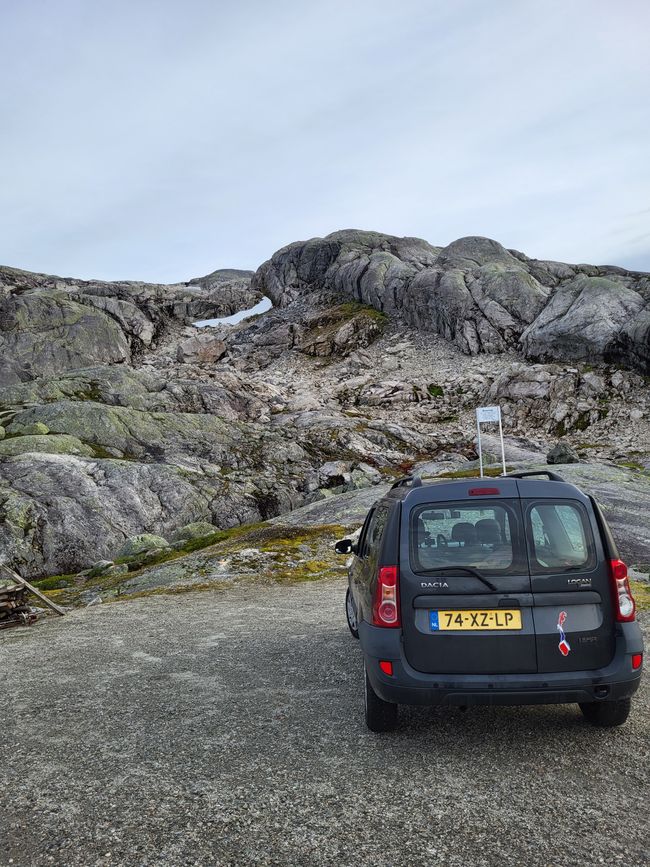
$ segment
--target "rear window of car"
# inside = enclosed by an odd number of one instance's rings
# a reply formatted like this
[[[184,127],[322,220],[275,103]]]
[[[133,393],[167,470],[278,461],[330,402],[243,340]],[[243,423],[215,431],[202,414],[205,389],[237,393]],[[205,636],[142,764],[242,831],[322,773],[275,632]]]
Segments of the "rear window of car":
[[[529,555],[532,574],[544,574],[571,571],[587,571],[595,567],[595,550],[593,538],[586,511],[580,503],[567,501],[559,502],[546,501],[530,504],[527,511],[528,521]]]
[[[454,504],[428,504],[414,509],[411,514],[410,535],[410,558],[413,571],[422,572],[456,567],[471,567],[486,573],[511,571],[515,568],[517,523],[513,510],[505,504],[481,504],[463,502]]]

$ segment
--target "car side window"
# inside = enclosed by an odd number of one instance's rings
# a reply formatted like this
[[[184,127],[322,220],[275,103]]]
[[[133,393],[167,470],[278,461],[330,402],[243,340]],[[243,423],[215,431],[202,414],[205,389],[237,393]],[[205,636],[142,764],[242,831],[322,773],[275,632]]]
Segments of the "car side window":
[[[368,513],[365,520],[360,534],[358,546],[358,556],[361,558],[366,557],[368,532],[374,518],[375,512],[374,506]]]
[[[528,513],[529,529],[531,571],[535,574],[582,570],[590,570],[595,564],[595,552],[593,538],[585,510],[579,503],[545,501],[531,505]]]
[[[363,556],[367,556],[371,554],[376,555],[387,521],[389,510],[387,506],[381,505],[376,509],[367,531],[365,549]]]

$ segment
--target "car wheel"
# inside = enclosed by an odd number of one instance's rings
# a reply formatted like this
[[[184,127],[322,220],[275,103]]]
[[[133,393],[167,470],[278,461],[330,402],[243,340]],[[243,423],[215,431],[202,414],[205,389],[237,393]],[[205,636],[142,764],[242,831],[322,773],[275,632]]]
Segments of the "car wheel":
[[[610,701],[581,703],[580,708],[587,721],[589,721],[592,725],[600,727],[612,727],[619,726],[625,723],[630,712],[631,706],[631,698]]]
[[[365,718],[367,727],[374,732],[386,732],[394,730],[397,724],[398,710],[398,705],[383,700],[374,692],[366,671],[364,663],[365,694],[364,692],[365,706]]]
[[[349,587],[347,590],[345,603],[347,623],[351,633],[355,639],[359,639],[357,614]]]

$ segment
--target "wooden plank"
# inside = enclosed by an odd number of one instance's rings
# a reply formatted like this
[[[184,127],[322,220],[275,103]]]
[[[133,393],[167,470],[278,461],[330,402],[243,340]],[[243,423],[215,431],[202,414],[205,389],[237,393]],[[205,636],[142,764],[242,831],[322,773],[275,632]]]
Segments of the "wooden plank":
[[[0,567],[10,574],[15,581],[25,587],[51,609],[61,616],[65,615],[65,610],[49,599],[40,591],[7,566],[0,564]]]

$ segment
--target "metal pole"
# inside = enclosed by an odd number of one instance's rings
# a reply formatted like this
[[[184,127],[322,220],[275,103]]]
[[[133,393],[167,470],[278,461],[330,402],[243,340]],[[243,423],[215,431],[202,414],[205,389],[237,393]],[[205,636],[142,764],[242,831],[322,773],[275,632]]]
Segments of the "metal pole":
[[[503,475],[505,476],[507,473],[506,469],[505,454],[503,434],[502,425],[501,415],[501,411],[499,407],[499,430],[501,446],[502,453],[502,457]]]
[[[477,430],[478,448],[480,467],[480,476],[482,479],[484,475],[483,470],[482,448],[481,437],[481,430],[480,426],[481,424],[477,411]]]

